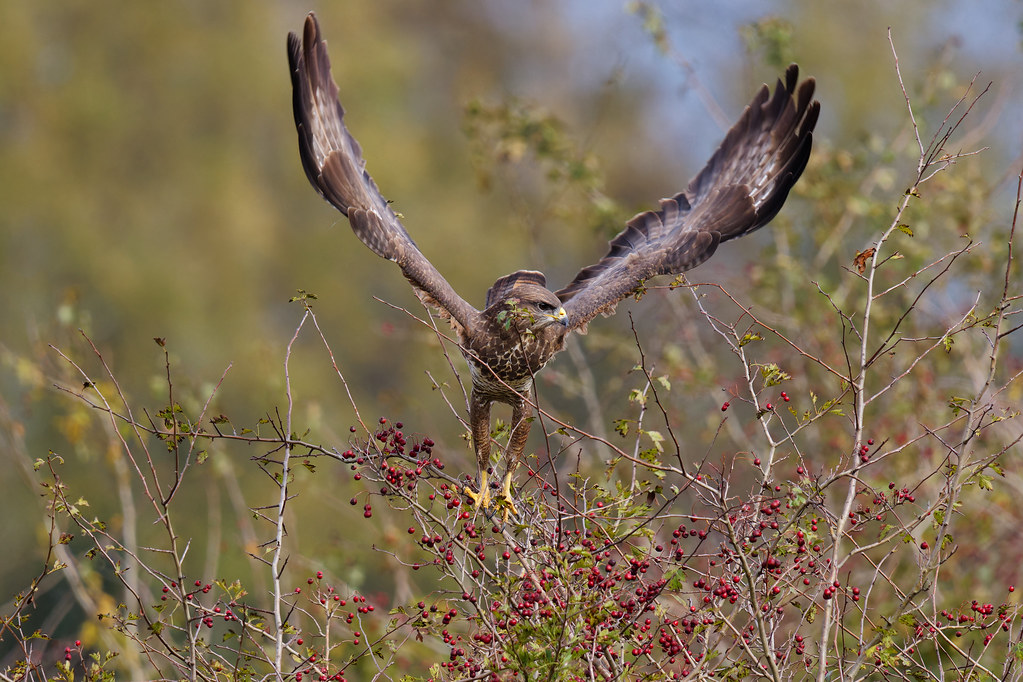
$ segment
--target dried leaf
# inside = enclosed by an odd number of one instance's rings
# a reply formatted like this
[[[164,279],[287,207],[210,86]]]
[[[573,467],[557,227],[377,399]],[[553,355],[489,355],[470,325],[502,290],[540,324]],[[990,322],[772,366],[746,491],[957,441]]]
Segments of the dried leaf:
[[[857,270],[861,274],[865,273],[867,262],[871,257],[872,258],[876,250],[873,246],[862,252],[857,252],[853,262]]]

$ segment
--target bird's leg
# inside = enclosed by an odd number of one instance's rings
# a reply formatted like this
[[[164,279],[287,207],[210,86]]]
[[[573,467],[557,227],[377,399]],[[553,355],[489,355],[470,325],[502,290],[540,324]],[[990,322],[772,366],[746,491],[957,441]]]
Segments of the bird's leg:
[[[473,500],[475,509],[487,509],[490,505],[490,497],[488,477],[488,471],[490,455],[490,402],[482,399],[474,390],[470,398],[470,426],[473,445],[477,458],[479,477],[479,492],[475,493],[466,486],[463,492]]]
[[[506,505],[504,519],[506,522],[509,513],[516,515],[518,514],[511,491],[511,486],[513,475],[521,460],[531,426],[530,414],[525,401],[521,399],[513,408],[512,420],[513,426],[507,451],[508,468],[502,488],[502,503]]]
[[[509,467],[503,483],[500,504],[504,505],[503,522],[506,523],[509,516],[518,514],[511,491],[511,484],[514,470],[517,466],[517,462],[509,465]]]

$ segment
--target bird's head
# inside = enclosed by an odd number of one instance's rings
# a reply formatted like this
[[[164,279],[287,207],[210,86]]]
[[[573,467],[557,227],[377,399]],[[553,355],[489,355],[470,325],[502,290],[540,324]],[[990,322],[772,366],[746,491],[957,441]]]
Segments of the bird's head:
[[[569,318],[561,302],[556,295],[547,289],[544,274],[534,271],[519,271],[497,280],[487,293],[486,306],[487,312],[495,317],[499,321],[509,326],[513,324],[521,331],[529,330],[533,332],[561,336],[567,333]]]

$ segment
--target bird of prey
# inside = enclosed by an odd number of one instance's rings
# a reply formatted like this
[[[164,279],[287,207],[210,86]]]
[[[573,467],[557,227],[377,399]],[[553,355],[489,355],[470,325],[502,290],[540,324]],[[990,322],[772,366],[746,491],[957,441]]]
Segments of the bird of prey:
[[[661,200],[658,209],[637,214],[612,241],[605,257],[580,271],[566,287],[551,292],[541,272],[523,270],[499,278],[487,292],[484,308],[478,311],[458,294],[418,248],[366,170],[359,143],[347,130],[326,47],[314,14],[307,15],[302,38],[290,32],[287,43],[293,90],[293,105],[302,165],[309,180],[322,197],[347,216],[355,235],[379,256],[396,262],[422,302],[435,308],[451,323],[471,373],[470,430],[479,470],[479,491],[464,490],[478,508],[491,505],[488,471],[490,464],[490,411],[495,401],[512,406],[511,433],[507,450],[508,469],[498,503],[516,514],[510,488],[513,470],[523,453],[531,423],[528,395],[535,375],[565,344],[567,334],[584,330],[597,314],[611,315],[617,303],[638,290],[649,277],[686,272],[710,258],[720,243],[748,234],[768,223],[778,212],[808,161],[820,104],[813,99],[814,79],[798,82],[798,66],[790,65],[772,94],[764,84],[704,167],[680,194]]]

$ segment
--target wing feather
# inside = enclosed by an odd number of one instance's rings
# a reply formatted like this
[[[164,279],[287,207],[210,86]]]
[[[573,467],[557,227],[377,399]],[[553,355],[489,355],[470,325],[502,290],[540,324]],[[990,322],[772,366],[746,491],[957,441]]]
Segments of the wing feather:
[[[479,312],[458,295],[450,285],[420,251],[384,198],[366,169],[360,146],[344,125],[344,110],[338,99],[338,87],[332,77],[327,47],[314,14],[310,13],[306,18],[302,40],[294,32],[288,35],[288,50],[293,90],[293,107],[303,168],[312,185],[330,203],[347,216],[355,235],[376,254],[397,263],[421,300],[436,307],[442,315],[468,331],[478,325]]]
[[[798,85],[798,67],[793,64],[787,69],[784,82],[779,79],[773,95],[764,84],[702,170],[692,180],[685,191],[660,202],[660,209],[639,214],[627,222],[625,229],[609,242],[609,252],[598,262],[581,270],[567,286],[556,293],[571,319],[570,327],[584,332],[588,322],[598,314],[610,315],[619,301],[636,291],[647,278],[663,274],[681,274],[710,258],[720,243],[749,233],[768,223],[779,212],[790,190],[805,168],[812,146],[812,132],[819,114],[819,102],[812,100],[815,80],[809,79]]]

